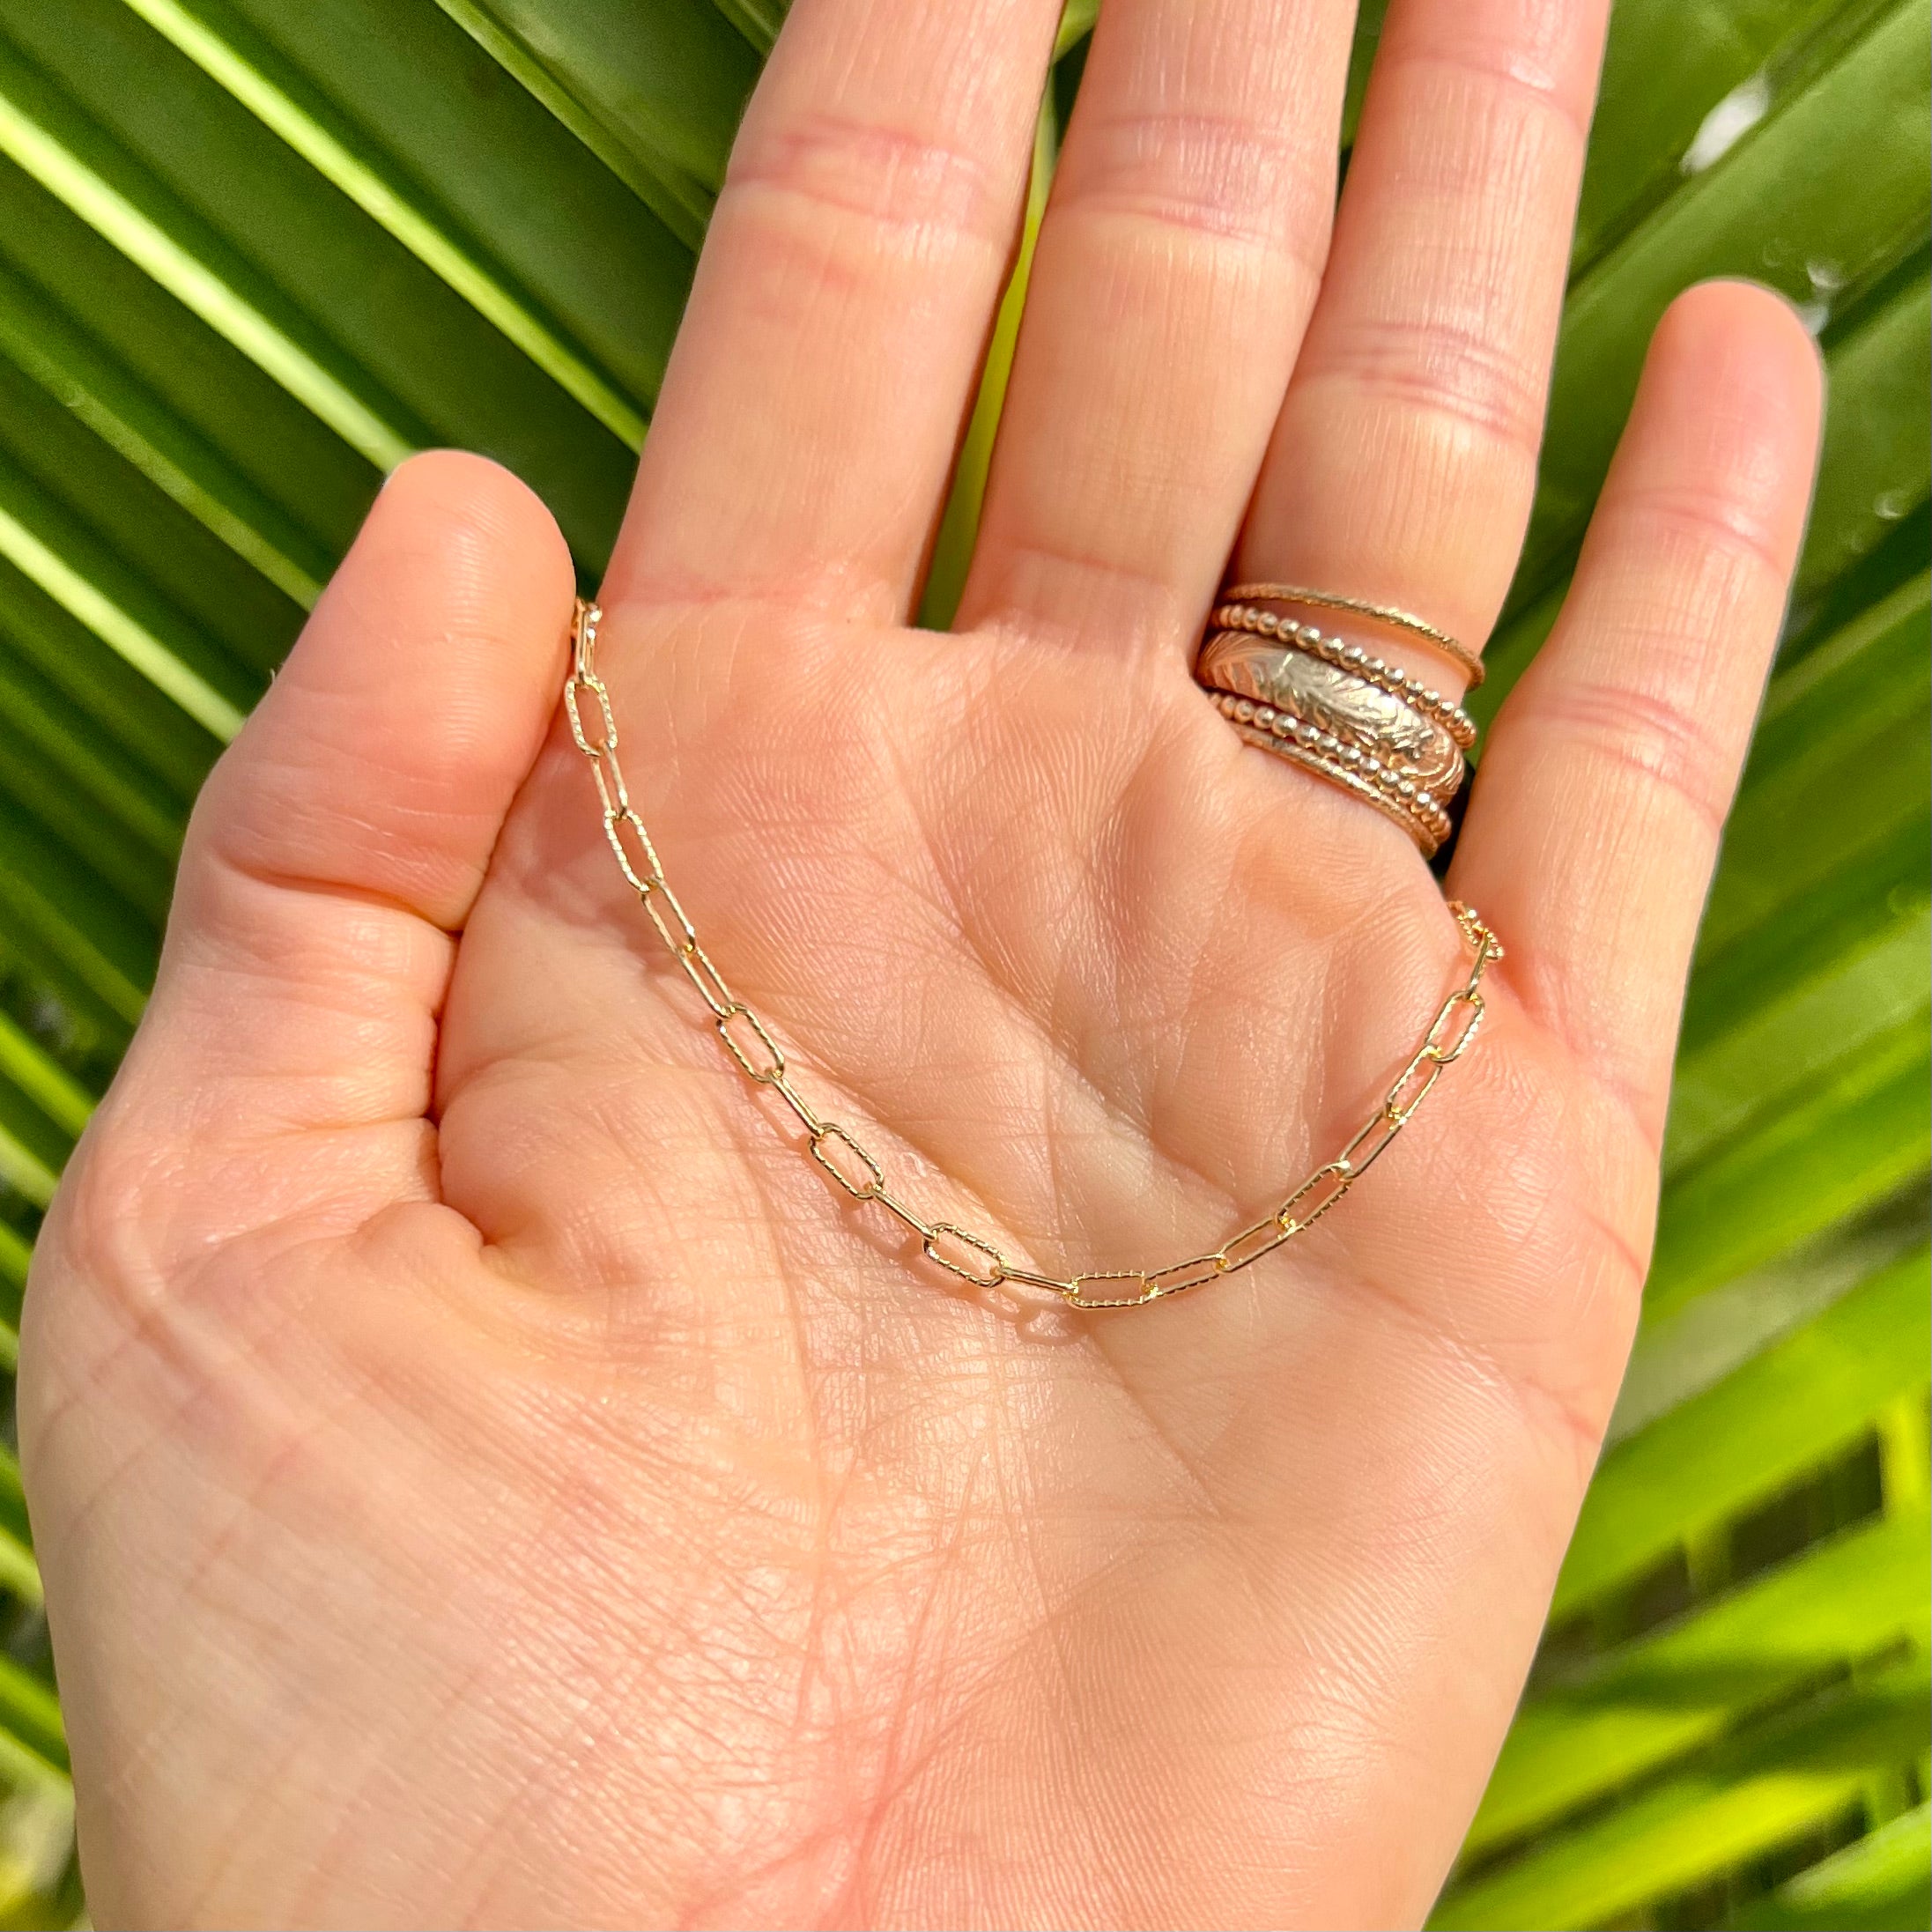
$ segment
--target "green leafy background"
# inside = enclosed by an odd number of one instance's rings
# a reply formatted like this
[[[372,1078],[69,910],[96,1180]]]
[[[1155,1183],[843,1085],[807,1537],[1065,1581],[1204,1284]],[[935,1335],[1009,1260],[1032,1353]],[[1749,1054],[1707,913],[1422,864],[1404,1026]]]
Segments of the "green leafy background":
[[[1536,515],[1483,700],[1499,700],[1546,633],[1657,316],[1677,290],[1711,273],[1762,277],[1804,307],[1831,365],[1824,471],[1790,623],[1704,928],[1679,1061],[1657,1258],[1632,1368],[1521,1714],[1434,1922],[1445,1927],[1925,1927],[1932,1912],[1928,1817],[1928,64],[1932,0],[1622,0],[1591,148]],[[498,455],[545,495],[592,582],[611,544],[738,113],[779,22],[781,0],[0,0],[0,1300],[13,1317],[40,1211],[143,1006],[188,807],[210,763],[264,685],[388,468],[414,447],[460,443]],[[68,1924],[79,1913],[64,1751],[18,1469],[0,1450],[0,1924]],[[1004,309],[933,570],[927,613],[943,618],[963,568],[1022,292]],[[1035,223],[1092,6],[1070,8],[1037,153]],[[1357,102],[1381,10],[1358,26]]]

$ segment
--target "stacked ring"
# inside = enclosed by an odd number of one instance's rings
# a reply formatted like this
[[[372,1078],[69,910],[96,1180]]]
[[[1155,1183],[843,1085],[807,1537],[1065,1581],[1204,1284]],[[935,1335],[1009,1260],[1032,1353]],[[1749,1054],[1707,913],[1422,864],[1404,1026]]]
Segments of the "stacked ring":
[[[1240,603],[1228,602],[1217,608],[1212,619],[1216,629],[1243,631],[1278,640],[1348,670],[1440,721],[1465,750],[1475,743],[1477,726],[1463,707],[1410,675],[1362,648],[1298,621]]]
[[[1243,603],[1270,602],[1344,611],[1373,621],[1421,640],[1457,664],[1473,689],[1483,682],[1486,672],[1481,658],[1454,636],[1413,614],[1395,607],[1299,586],[1269,583],[1236,585],[1222,593],[1227,601]]]
[[[1451,830],[1448,810],[1466,772],[1464,751],[1476,740],[1475,724],[1459,705],[1379,657],[1308,625],[1232,596],[1218,608],[1196,665],[1196,677],[1246,741],[1309,769],[1381,811],[1405,828],[1426,857],[1433,855]]]
[[[1216,701],[1247,742],[1293,761],[1338,784],[1383,811],[1409,832],[1425,857],[1433,855],[1451,829],[1447,813],[1434,799],[1418,794],[1412,783],[1403,780],[1373,757],[1324,733],[1312,732],[1307,743],[1298,734],[1309,729],[1284,713],[1274,713],[1228,693],[1219,693]],[[1240,715],[1245,711],[1254,714],[1252,720]],[[1401,795],[1406,784],[1409,796]]]

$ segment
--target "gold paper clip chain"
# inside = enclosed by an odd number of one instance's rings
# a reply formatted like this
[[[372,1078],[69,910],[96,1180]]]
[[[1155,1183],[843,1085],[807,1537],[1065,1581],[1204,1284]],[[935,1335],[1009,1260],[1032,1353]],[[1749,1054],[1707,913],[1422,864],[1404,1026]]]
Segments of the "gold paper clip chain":
[[[737,996],[707,953],[669,883],[642,820],[631,801],[618,758],[618,731],[609,693],[594,666],[598,607],[579,599],[573,623],[572,667],[564,698],[573,738],[589,765],[603,811],[604,832],[625,881],[636,893],[667,950],[705,1003],[725,1048],[745,1078],[776,1093],[806,1131],[810,1156],[851,1199],[876,1204],[919,1238],[925,1257],[959,1279],[985,1289],[1009,1283],[1051,1292],[1072,1307],[1090,1309],[1137,1307],[1177,1294],[1245,1269],[1314,1224],[1387,1150],[1432,1090],[1444,1068],[1468,1050],[1485,1010],[1479,982],[1503,950],[1471,907],[1455,902],[1451,907],[1474,958],[1465,983],[1443,1001],[1417,1050],[1383,1096],[1373,1115],[1336,1158],[1315,1169],[1268,1216],[1233,1234],[1217,1249],[1161,1268],[1094,1270],[1062,1277],[1018,1265],[989,1239],[946,1220],[928,1220],[888,1188],[882,1164],[846,1125],[822,1118],[793,1083],[785,1054],[757,1014]]]

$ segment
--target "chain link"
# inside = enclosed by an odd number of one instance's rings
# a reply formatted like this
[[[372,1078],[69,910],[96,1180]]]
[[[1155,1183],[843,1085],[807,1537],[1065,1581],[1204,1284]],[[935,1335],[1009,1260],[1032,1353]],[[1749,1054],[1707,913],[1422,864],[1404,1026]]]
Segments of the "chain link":
[[[889,1189],[882,1164],[847,1126],[819,1116],[792,1083],[784,1052],[753,1010],[736,996],[709,957],[667,880],[643,822],[632,805],[618,757],[618,730],[609,692],[595,669],[598,607],[579,599],[574,621],[571,670],[564,697],[573,740],[591,766],[606,835],[625,881],[637,894],[670,954],[696,988],[731,1059],[748,1080],[775,1091],[805,1129],[809,1155],[850,1199],[883,1208],[918,1238],[926,1259],[959,1279],[983,1289],[1010,1284],[1051,1292],[1072,1307],[1091,1309],[1137,1307],[1186,1292],[1243,1269],[1311,1226],[1342,1198],[1406,1126],[1447,1066],[1469,1048],[1484,1014],[1481,979],[1503,949],[1472,908],[1455,901],[1450,907],[1474,958],[1465,983],[1442,1003],[1416,1052],[1342,1155],[1313,1171],[1270,1215],[1236,1232],[1215,1250],[1154,1269],[1092,1270],[1062,1277],[1011,1262],[994,1241],[948,1221],[928,1221]]]

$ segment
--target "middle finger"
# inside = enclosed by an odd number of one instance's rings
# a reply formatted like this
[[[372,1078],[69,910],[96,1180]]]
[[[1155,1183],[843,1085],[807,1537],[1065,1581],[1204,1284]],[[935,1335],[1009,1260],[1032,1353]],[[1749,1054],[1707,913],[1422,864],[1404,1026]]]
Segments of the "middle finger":
[[[1336,137],[1354,9],[1344,0],[1110,0],[1103,11],[1044,224],[959,626],[1005,619],[1084,639],[1171,638],[1207,601],[1248,496],[1319,277],[1332,213]]]

